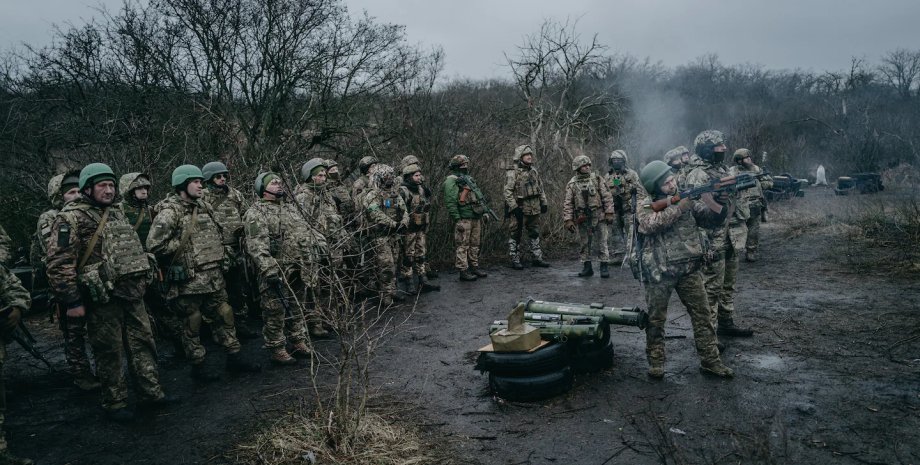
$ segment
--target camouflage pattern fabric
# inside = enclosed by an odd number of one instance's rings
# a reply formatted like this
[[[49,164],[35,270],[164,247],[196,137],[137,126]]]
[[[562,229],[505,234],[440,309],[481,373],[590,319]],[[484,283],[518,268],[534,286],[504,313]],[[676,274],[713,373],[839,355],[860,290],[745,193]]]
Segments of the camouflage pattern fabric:
[[[36,275],[44,273],[48,245],[51,235],[53,222],[60,210],[56,208],[52,208],[42,213],[38,219],[35,233],[33,236],[30,247],[30,263],[35,269]]]
[[[722,314],[725,310],[719,303],[722,301],[723,287],[725,283],[726,263],[726,250],[712,251],[711,256],[705,263],[701,272],[704,279],[704,284],[708,298],[708,302],[711,310],[711,320],[715,326],[718,318],[722,318],[727,317]],[[731,315],[726,316],[731,318]]]
[[[31,306],[31,301],[29,293],[22,285],[21,281],[4,266],[0,263],[0,307],[9,307],[17,308],[24,313]],[[5,387],[2,378],[0,378],[0,451],[5,451],[8,447],[2,430],[5,417],[6,406],[5,391]],[[2,373],[2,368],[6,359],[6,348],[5,339],[0,342],[0,373]]]
[[[627,168],[620,172],[610,172],[605,177],[605,182],[611,194],[615,215],[614,223],[610,226],[609,239],[613,246],[614,254],[623,254],[627,247],[626,240],[627,232],[631,227],[633,221],[632,217],[631,194],[633,188],[639,191],[643,190],[638,174],[632,169]]]
[[[547,205],[547,198],[538,172],[534,167],[518,163],[515,168],[506,170],[506,180],[503,191],[504,202],[509,211],[520,206],[525,216],[540,215],[542,206]]]
[[[328,180],[330,193],[334,200],[338,211],[343,220],[344,224],[347,226],[353,222],[356,209],[355,207],[355,203],[347,187],[339,180]]]
[[[306,183],[298,186],[295,196],[295,200],[300,206],[302,216],[319,230],[325,238],[330,250],[333,265],[341,266],[346,250],[354,248],[352,237],[345,228],[343,219],[339,212],[334,198],[330,190],[324,186]]]
[[[384,190],[374,185],[364,195],[361,202],[364,213],[364,226],[369,236],[375,262],[378,289],[382,294],[391,295],[396,294],[396,261],[399,251],[397,230],[406,230],[408,226],[407,208],[405,202],[398,194],[395,186],[390,190]]]
[[[413,273],[423,279],[426,271],[427,241],[427,231],[430,224],[431,192],[423,185],[418,185],[408,182],[404,182],[400,189],[400,194],[407,206],[408,226],[408,232],[403,235],[399,275],[404,278],[412,278]]]
[[[294,280],[280,286],[283,300],[276,289],[268,289],[260,292],[264,323],[262,332],[264,341],[264,347],[271,349],[285,347],[286,342],[293,344],[306,341],[306,316],[302,309],[306,307],[305,296],[306,289],[301,280]],[[284,309],[286,301],[288,310]]]
[[[183,329],[181,341],[187,359],[193,364],[202,363],[206,355],[206,351],[200,340],[200,329],[203,319],[207,318],[211,325],[218,344],[224,348],[227,354],[234,354],[240,351],[241,346],[236,336],[234,317],[232,309],[227,302],[227,293],[221,289],[215,292],[204,294],[183,294],[169,302],[176,313],[183,318]]]
[[[667,319],[667,311],[672,292],[675,291],[686,309],[691,321],[696,349],[703,365],[721,364],[714,327],[710,317],[711,312],[708,305],[702,278],[699,272],[695,271],[679,277],[667,277],[658,282],[645,284],[646,296],[650,323],[646,329],[646,353],[650,366],[662,366],[665,361],[665,323]]]
[[[351,198],[355,200],[357,208],[360,208],[361,199],[363,199],[365,191],[370,187],[370,179],[368,175],[362,175],[354,181],[352,185],[351,192]]]
[[[509,244],[509,254],[513,260],[520,260],[523,252],[524,236],[526,230],[526,238],[529,242],[530,250],[534,259],[542,260],[543,256],[539,241],[540,237],[539,227],[540,221],[540,215],[523,215],[523,222],[519,221],[513,214],[508,220],[508,226],[510,235]]]
[[[747,232],[744,250],[750,253],[755,253],[759,245],[760,219],[762,210],[766,204],[766,200],[763,193],[765,189],[771,188],[773,184],[772,177],[766,176],[758,180],[756,187],[741,192],[741,198],[740,202],[746,203],[749,210],[749,215],[745,222]],[[737,174],[747,172],[754,174],[759,174],[763,172],[761,168],[755,165],[749,169],[744,166],[737,165],[732,167],[731,174]],[[740,251],[740,247],[735,250]]]
[[[415,275],[424,278],[426,267],[425,260],[427,253],[427,246],[426,241],[427,235],[425,231],[418,231],[405,234],[402,241],[403,258],[400,268],[400,276],[404,278],[411,278]]]
[[[456,249],[455,266],[458,270],[464,271],[470,267],[478,267],[481,238],[481,219],[461,219],[456,222],[455,228],[454,239]]]
[[[10,237],[3,228],[4,227],[0,226],[0,264],[7,266],[10,266],[12,261],[12,242]]]
[[[602,262],[609,262],[608,232],[606,223],[601,224],[605,214],[614,214],[614,203],[610,192],[602,178],[595,173],[579,173],[571,178],[566,187],[563,208],[563,221],[572,221],[577,225],[580,250],[580,258],[583,262],[598,259]]]
[[[98,376],[102,386],[102,406],[106,409],[124,408],[128,406],[128,383],[121,369],[127,360],[127,365],[140,391],[140,400],[155,400],[164,396],[159,382],[156,361],[156,349],[148,316],[142,301],[131,301],[115,298],[109,302],[101,305],[91,305],[87,307],[87,323],[90,342],[93,348]]]
[[[244,323],[248,317],[247,307],[250,300],[251,283],[248,283],[241,243],[244,235],[242,216],[248,207],[244,195],[238,190],[228,185],[225,189],[208,182],[204,190],[202,200],[211,206],[214,219],[221,227],[223,235],[222,239],[231,254],[231,264],[224,274],[229,300],[232,304],[236,318]]]

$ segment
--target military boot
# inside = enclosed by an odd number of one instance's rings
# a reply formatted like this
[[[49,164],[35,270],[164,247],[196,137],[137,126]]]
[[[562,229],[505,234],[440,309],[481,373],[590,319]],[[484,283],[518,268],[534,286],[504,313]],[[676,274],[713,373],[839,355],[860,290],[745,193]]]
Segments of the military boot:
[[[249,340],[254,339],[260,337],[260,334],[252,330],[248,325],[245,320],[241,320],[238,316],[235,326],[237,338],[240,340]]]
[[[417,286],[413,277],[409,277],[407,278],[400,278],[399,282],[405,290],[405,294],[410,295],[416,295],[419,291],[418,286]],[[396,287],[399,288],[399,286]]]
[[[430,283],[428,280],[423,277],[420,280],[420,289],[422,293],[425,293],[435,291],[440,291],[441,289],[440,285]]]
[[[609,268],[609,263],[607,262],[601,262],[600,265],[600,274],[601,278],[608,278],[610,277]]]
[[[205,363],[201,362],[202,363],[192,364],[191,367],[191,374],[192,378],[198,381],[205,382],[213,382],[220,379],[220,375],[213,370],[207,367]]]
[[[390,294],[391,299],[397,303],[402,302],[406,300],[406,298],[402,293],[397,290]]]
[[[468,269],[462,269],[464,270],[460,270],[459,276],[459,280],[462,281],[476,281],[478,277],[474,274]]]
[[[243,358],[241,353],[237,352],[232,354],[227,354],[226,365],[226,370],[237,373],[255,373],[261,371],[261,365],[256,363],[249,362],[244,359]]]
[[[709,376],[713,376],[723,378],[733,378],[734,374],[733,370],[725,366],[721,361],[718,361],[713,363],[705,363],[701,364],[699,369],[702,374]]]
[[[297,360],[293,357],[290,354],[284,347],[278,347],[273,349],[270,358],[271,363],[275,365],[284,366],[294,365],[297,364]]]
[[[549,263],[543,260],[543,253],[542,249],[540,245],[540,238],[539,237],[531,239],[531,250],[533,255],[532,266],[539,267],[548,267],[551,265]]]
[[[3,450],[0,454],[0,465],[34,465],[34,463],[31,459],[18,457],[10,454],[8,450]]]
[[[308,331],[311,337],[317,339],[322,339],[330,337],[330,333],[323,327],[322,323],[318,322],[308,323]]]
[[[664,372],[663,363],[657,363],[650,365],[647,374],[650,378],[657,379],[662,379],[664,376]]]
[[[583,264],[583,269],[576,275],[579,277],[590,277],[594,275],[593,269],[592,262],[586,260]]]
[[[164,409],[182,402],[179,397],[164,394],[162,397],[155,399],[138,400],[137,407],[138,409],[147,411],[152,410]]]
[[[483,278],[488,276],[488,274],[482,271],[482,270],[475,266],[474,266],[470,268],[471,272],[479,278]]]
[[[754,332],[751,328],[742,328],[735,325],[732,319],[718,319],[717,335],[733,337],[749,337],[753,336]]]
[[[305,341],[301,341],[293,344],[290,352],[290,356],[297,358],[309,358],[313,356],[313,350],[307,345]]]

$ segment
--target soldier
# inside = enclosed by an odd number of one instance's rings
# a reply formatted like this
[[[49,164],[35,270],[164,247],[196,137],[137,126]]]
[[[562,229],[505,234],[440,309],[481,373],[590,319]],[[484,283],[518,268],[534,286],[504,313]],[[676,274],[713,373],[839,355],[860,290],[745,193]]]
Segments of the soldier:
[[[363,197],[363,192],[370,187],[370,171],[375,165],[379,163],[377,158],[373,156],[365,156],[359,160],[359,164],[358,165],[361,176],[353,183],[351,196],[355,201],[358,204]]]
[[[532,265],[540,267],[548,267],[549,263],[543,261],[543,254],[540,244],[539,219],[540,215],[547,212],[547,202],[541,179],[537,171],[533,166],[534,160],[534,153],[529,145],[521,145],[516,148],[512,159],[514,163],[506,172],[506,181],[503,192],[506,209],[506,214],[510,220],[509,254],[511,258],[513,268],[519,270],[523,269],[520,253],[524,230],[527,231],[533,256]]]
[[[628,159],[625,150],[614,150],[608,158],[608,173],[605,178],[606,184],[612,196],[615,214],[615,220],[612,224],[610,233],[611,239],[615,244],[613,254],[622,256],[625,252],[626,236],[629,226],[632,222],[632,216],[631,193],[633,189],[637,189],[640,185],[639,177],[635,171],[627,167]]]
[[[7,266],[12,266],[12,242],[10,237],[3,228],[4,227],[0,226],[0,264]]]
[[[334,200],[339,214],[347,227],[354,219],[355,208],[354,199],[352,198],[348,189],[342,182],[337,161],[330,159],[325,159],[328,189]]]
[[[134,230],[143,241],[148,236],[153,215],[148,202],[150,191],[152,185],[147,175],[143,173],[136,172],[123,175],[119,181],[119,189],[122,200],[120,207]]]
[[[763,191],[772,187],[772,178],[765,176],[757,180],[755,186],[740,193],[741,197],[740,201],[747,204],[749,211],[749,218],[745,221],[747,229],[746,252],[745,261],[752,262],[757,260],[756,254],[759,243],[759,232],[762,212],[766,206],[766,201]],[[733,158],[735,163],[730,172],[735,175],[746,172],[754,174],[762,174],[762,169],[753,162],[750,150],[742,148],[735,151]]]
[[[377,164],[370,173],[371,178],[370,187],[361,198],[364,222],[363,227],[373,251],[376,267],[378,290],[382,305],[387,306],[392,305],[393,301],[401,301],[405,298],[397,292],[396,281],[396,257],[398,253],[399,234],[404,233],[408,226],[408,216],[405,202],[399,195],[399,189],[393,168],[384,164]]]
[[[63,206],[80,198],[79,179],[79,171],[73,171],[66,174],[53,176],[48,185],[48,197],[53,207],[42,213],[39,217],[35,234],[31,246],[30,255],[34,276],[46,277],[45,267],[48,247],[55,218]],[[65,357],[75,385],[82,390],[88,391],[98,389],[101,385],[93,372],[86,349],[86,318],[78,318],[68,319],[64,312],[64,308],[56,302],[50,303],[58,317],[65,342]]]
[[[438,279],[438,273],[432,269],[429,261],[427,255],[422,258],[422,266],[426,279]],[[403,157],[400,164],[399,171],[402,172],[408,165],[417,165],[420,169],[422,165],[419,159],[413,155],[408,155]],[[429,200],[432,198],[432,192],[428,185],[425,182],[424,174],[422,174],[420,184],[421,187],[425,192]],[[430,227],[430,223],[425,228],[426,237]]]
[[[743,244],[744,228],[736,227],[734,232],[730,231],[726,221],[709,225],[706,229],[709,247],[707,261],[702,271],[709,302],[713,324],[717,324],[717,335],[745,337],[754,335],[752,329],[735,326],[733,316],[733,285],[734,278],[732,269],[737,270],[737,259],[733,243]],[[706,130],[695,137],[694,150],[700,162],[691,162],[691,167],[685,179],[687,187],[691,188],[707,184],[712,180],[728,176],[728,171],[721,165],[727,150],[723,134],[716,130]],[[729,209],[726,219],[736,217],[737,200],[734,194],[723,193],[717,198],[718,202]],[[728,290],[724,287],[727,273],[731,273],[732,289]],[[746,205],[738,217],[747,217]],[[735,262],[727,266],[728,261]]]
[[[683,165],[683,154],[681,153],[679,148],[675,148],[668,151],[664,156],[664,162],[669,166],[673,173],[677,174],[680,170]]]
[[[407,207],[408,219],[408,228],[403,238],[404,247],[400,264],[400,276],[407,284],[410,293],[439,291],[441,287],[429,282],[426,273],[426,237],[430,219],[431,193],[423,183],[423,176],[419,164],[411,164],[402,168],[402,184],[399,192]],[[418,277],[419,288],[416,287],[414,275]]]
[[[580,278],[593,276],[592,256],[599,258],[601,278],[609,278],[609,256],[607,227],[614,221],[614,206],[611,194],[602,178],[593,171],[590,159],[584,155],[578,155],[572,162],[572,168],[575,173],[566,186],[563,210],[564,227],[572,233],[578,232],[580,248],[580,258],[583,263],[583,270],[577,274]]]
[[[316,250],[325,251],[325,240],[311,229],[293,203],[285,202],[287,195],[281,177],[271,172],[264,172],[257,177],[254,184],[255,190],[260,198],[244,215],[246,239],[246,249],[257,271],[264,324],[263,329],[264,347],[271,351],[271,363],[282,365],[296,365],[296,357],[310,357],[313,352],[307,341],[305,323],[304,304],[308,293],[318,287],[318,268],[322,258],[317,255]],[[310,324],[321,330],[320,322],[308,314]],[[291,343],[291,351],[287,350],[287,343]]]
[[[173,170],[171,183],[176,191],[162,202],[147,239],[148,250],[154,254],[163,266],[166,283],[169,287],[166,296],[172,307],[183,319],[184,328],[181,337],[186,357],[192,364],[191,373],[193,378],[203,381],[216,381],[220,376],[207,368],[204,362],[206,352],[199,336],[203,315],[213,322],[213,331],[219,343],[227,352],[226,365],[228,370],[236,372],[257,372],[261,366],[244,361],[240,353],[240,344],[237,338],[232,309],[228,303],[223,274],[227,270],[230,257],[223,245],[221,230],[209,205],[203,201],[202,171],[194,165],[182,165]]]
[[[159,383],[156,362],[156,350],[149,319],[142,299],[153,274],[147,254],[121,210],[112,207],[116,191],[115,176],[110,167],[101,163],[91,163],[81,170],[78,183],[82,197],[66,204],[53,222],[46,263],[48,279],[55,298],[66,310],[67,322],[86,317],[89,338],[95,355],[97,372],[102,385],[102,406],[108,418],[117,421],[131,421],[135,415],[128,409],[128,387],[122,368],[125,360],[141,393],[140,406],[145,407],[162,407],[177,400],[165,395]]]
[[[647,344],[646,351],[650,367],[647,375],[657,379],[663,378],[665,361],[664,326],[667,319],[667,307],[672,291],[676,291],[691,320],[697,352],[701,360],[700,371],[705,374],[726,378],[733,378],[734,372],[721,362],[702,277],[699,271],[704,250],[698,225],[711,221],[723,221],[728,209],[714,201],[710,193],[697,201],[686,199],[672,205],[668,197],[677,193],[676,178],[665,163],[655,160],[642,169],[641,182],[651,198],[644,197],[637,214],[641,248],[638,252],[641,273],[640,278],[645,288],[650,324],[646,327]],[[652,202],[664,200],[664,208],[657,212],[652,207]]]
[[[32,304],[29,293],[22,285],[19,279],[4,266],[0,263],[0,308],[4,309],[0,312],[3,316],[2,327],[2,333],[6,336],[18,326],[22,316]],[[0,463],[9,464],[32,465],[33,460],[16,457],[10,453],[2,429],[5,420],[6,404],[5,388],[2,377],[0,380]],[[0,342],[0,373],[6,358],[6,349],[5,342],[9,338],[4,336]]]
[[[443,186],[444,202],[448,214],[455,224],[454,231],[454,239],[456,250],[455,265],[459,272],[459,280],[464,281],[474,281],[480,277],[487,277],[487,274],[479,269],[479,257],[482,225],[486,218],[482,202],[483,198],[482,193],[475,181],[469,174],[469,158],[464,155],[454,155],[449,162],[450,175],[445,179]]]
[[[244,252],[242,248],[243,230],[242,216],[247,207],[243,194],[238,190],[229,185],[229,170],[223,162],[213,161],[202,166],[205,187],[202,200],[210,205],[216,222],[220,225],[223,231],[223,242],[231,254],[231,266],[224,276],[227,286],[228,300],[233,308],[235,325],[238,339],[251,339],[259,335],[249,328],[249,306],[253,301],[250,296],[251,285],[248,281],[246,275]]]

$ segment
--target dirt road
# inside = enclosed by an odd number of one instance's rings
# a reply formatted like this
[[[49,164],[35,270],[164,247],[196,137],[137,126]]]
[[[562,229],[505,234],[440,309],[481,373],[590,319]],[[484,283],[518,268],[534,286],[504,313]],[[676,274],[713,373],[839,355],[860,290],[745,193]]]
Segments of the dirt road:
[[[407,327],[379,353],[374,375],[381,393],[414,406],[415,420],[434,439],[456,449],[459,461],[492,464],[589,463],[920,463],[920,323],[920,282],[915,275],[894,275],[879,268],[854,266],[855,254],[883,255],[890,250],[853,249],[837,229],[819,219],[831,213],[823,205],[858,202],[836,198],[822,189],[790,204],[774,206],[774,218],[789,219],[802,212],[819,216],[818,222],[765,223],[761,262],[742,264],[736,301],[738,319],[758,331],[754,338],[728,340],[725,362],[737,372],[734,381],[713,380],[699,375],[688,317],[675,297],[666,329],[668,358],[663,382],[645,377],[644,334],[634,327],[614,328],[615,367],[602,373],[577,377],[574,390],[557,398],[536,404],[506,403],[492,398],[487,391],[487,376],[474,371],[475,349],[487,343],[488,322],[504,317],[516,301],[529,296],[543,300],[598,302],[619,306],[644,305],[642,288],[626,269],[615,269],[611,279],[573,277],[580,265],[574,260],[555,260],[553,268],[516,271],[500,266],[486,267],[491,276],[475,283],[460,283],[454,274],[441,274],[442,292],[422,296]],[[310,399],[305,370],[269,369],[261,376],[233,378],[205,387],[192,385],[183,364],[164,365],[161,376],[167,389],[186,398],[181,407],[127,427],[105,423],[93,396],[82,395],[64,384],[60,375],[45,375],[21,350],[12,347],[6,369],[8,394],[7,435],[14,452],[50,464],[138,464],[226,463],[225,452],[249,431]],[[48,323],[33,318],[29,323],[46,340],[58,341]],[[265,358],[256,341],[245,343],[246,357]],[[788,225],[813,224],[808,231],[798,231]],[[220,363],[224,357],[215,350],[211,363]],[[42,345],[52,355],[60,353],[47,342]]]

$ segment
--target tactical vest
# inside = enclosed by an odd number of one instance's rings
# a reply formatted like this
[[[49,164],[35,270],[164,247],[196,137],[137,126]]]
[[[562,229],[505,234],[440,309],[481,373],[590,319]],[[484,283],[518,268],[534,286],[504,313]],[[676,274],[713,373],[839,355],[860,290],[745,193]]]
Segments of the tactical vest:
[[[104,285],[110,292],[121,280],[146,276],[151,270],[148,257],[137,235],[119,208],[109,207],[107,220],[99,234],[96,244],[100,253],[101,260],[94,262],[90,256],[80,273],[92,272],[97,274],[100,268],[105,273],[96,275],[94,279],[104,276],[104,280],[109,284]],[[69,208],[65,207],[64,212],[79,211],[91,218],[97,225],[101,222],[103,213],[98,209],[86,203],[78,203]],[[75,219],[68,213],[67,216],[73,230],[77,230]],[[83,250],[77,260],[83,260],[83,255],[91,252]],[[88,245],[92,238],[87,237],[83,240]],[[103,303],[107,298],[98,300]]]
[[[120,205],[121,210],[125,215],[127,220],[134,230],[143,244],[148,236],[152,222],[152,217],[150,213],[150,209],[146,207],[140,207],[132,205],[126,202],[122,202]]]
[[[215,268],[224,260],[225,254],[219,227],[207,209],[198,202],[198,211],[196,216],[189,212],[184,214],[180,223],[183,236],[188,233],[187,245],[184,252],[184,258],[187,269],[204,270]],[[194,225],[192,223],[193,216],[197,217]]]
[[[431,203],[429,198],[424,195],[424,188],[420,186],[414,191],[405,186],[401,186],[401,190],[403,194],[403,198],[406,203],[409,214],[409,223],[410,227],[423,227],[427,225],[429,221]],[[475,200],[475,193],[470,194]]]
[[[569,183],[573,196],[573,204],[576,210],[576,214],[581,210],[587,208],[592,209],[598,209],[602,207],[602,197],[599,189],[600,181],[596,173],[591,173],[588,177],[582,177],[576,176],[571,179]]]
[[[535,169],[516,169],[515,174],[514,195],[516,199],[526,200],[530,199],[539,198],[543,193],[542,185],[539,181],[537,173]]]
[[[235,242],[243,227],[241,206],[237,202],[235,191],[232,190],[226,193],[210,188],[206,188],[204,199],[212,207],[212,211],[214,218],[221,226],[227,236],[227,240]]]
[[[668,229],[658,234],[641,236],[642,244],[642,263],[644,279],[659,283],[663,277],[679,277],[695,270],[700,265],[704,250],[704,241],[701,230],[697,225],[692,212],[685,212]],[[639,208],[647,208],[642,212],[648,212],[647,206]]]

